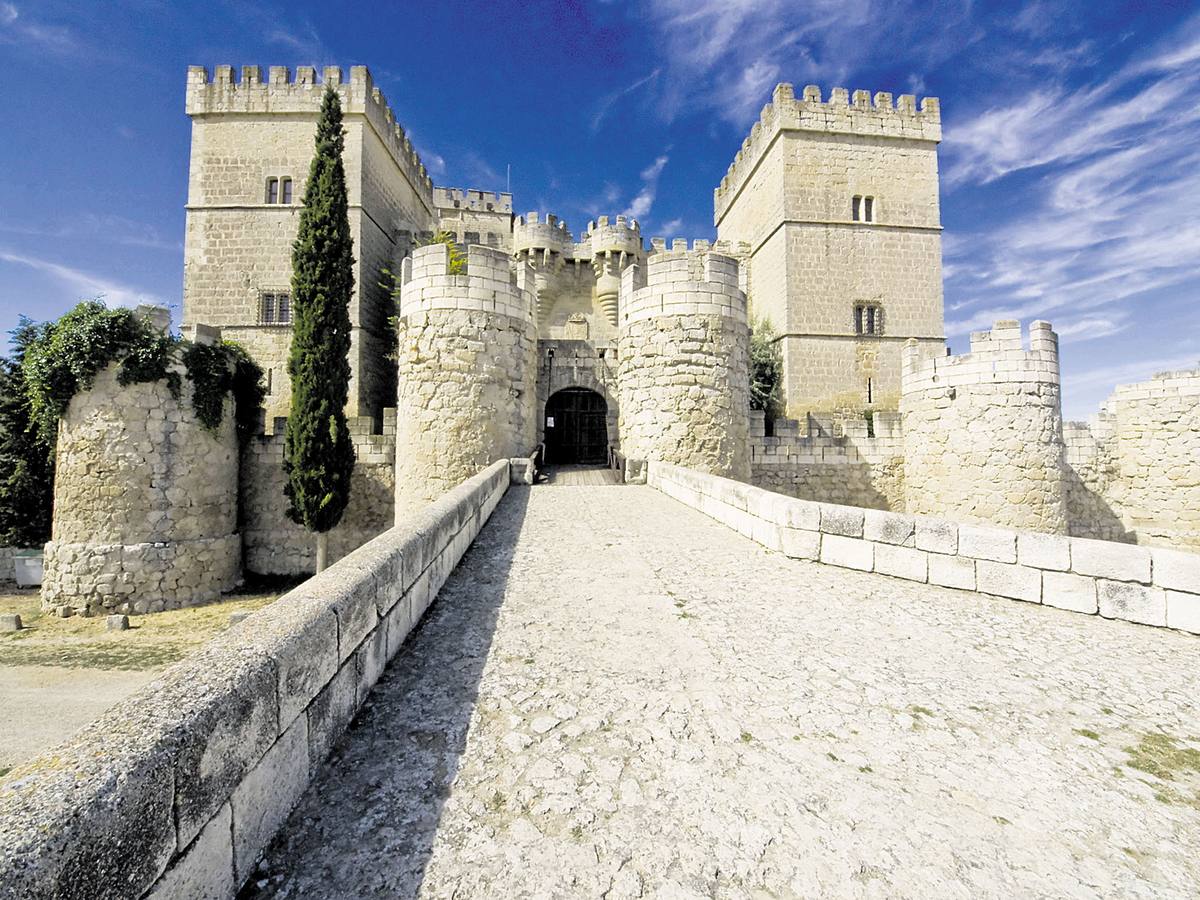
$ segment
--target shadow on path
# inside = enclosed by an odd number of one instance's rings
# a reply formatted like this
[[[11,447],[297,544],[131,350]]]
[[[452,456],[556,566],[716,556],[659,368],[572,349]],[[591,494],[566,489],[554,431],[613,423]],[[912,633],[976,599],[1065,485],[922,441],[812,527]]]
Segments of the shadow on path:
[[[451,785],[458,770],[529,498],[529,488],[510,489],[353,720],[238,898],[410,897],[418,894]],[[292,870],[291,860],[306,860],[303,873]]]

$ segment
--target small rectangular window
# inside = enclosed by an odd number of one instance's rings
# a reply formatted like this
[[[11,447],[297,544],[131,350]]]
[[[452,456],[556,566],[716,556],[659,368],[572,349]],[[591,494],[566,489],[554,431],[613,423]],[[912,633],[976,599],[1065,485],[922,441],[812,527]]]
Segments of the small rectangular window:
[[[476,232],[465,232],[464,239],[464,243],[469,244],[480,244],[480,233]]]
[[[279,179],[275,178],[270,178],[267,180],[266,201],[269,204],[275,204],[278,202],[279,190]]]
[[[285,292],[276,294],[276,321],[280,323],[291,323],[290,294]]]
[[[863,317],[864,311],[864,307],[855,307],[854,313],[855,317],[855,330],[856,334],[862,334],[864,329]]]
[[[861,206],[862,200],[861,196],[854,196],[852,199],[852,221],[860,221],[861,213]]]
[[[281,181],[281,202],[286,205],[290,205],[292,202],[292,189],[293,183],[291,178],[283,178]]]
[[[874,220],[873,210],[874,198],[869,196],[864,198],[864,221],[869,222],[873,222]]]

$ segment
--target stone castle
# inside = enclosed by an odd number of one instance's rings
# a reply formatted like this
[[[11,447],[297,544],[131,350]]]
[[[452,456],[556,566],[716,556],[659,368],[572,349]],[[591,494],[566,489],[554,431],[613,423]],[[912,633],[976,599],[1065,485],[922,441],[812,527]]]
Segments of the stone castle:
[[[602,215],[575,234],[554,214],[513,215],[512,195],[435,186],[367,68],[269,68],[190,68],[186,95],[192,140],[186,223],[183,333],[196,340],[233,339],[247,348],[267,373],[266,425],[239,455],[232,434],[204,434],[163,387],[122,388],[110,377],[73,401],[60,437],[54,541],[47,548],[46,603],[64,611],[142,611],[214,598],[242,573],[299,574],[312,569],[312,537],[285,517],[282,417],[287,415],[291,254],[322,92],[332,86],[342,97],[346,134],[345,160],[356,261],[349,414],[358,454],[350,508],[330,539],[336,560],[500,458],[528,457],[542,444],[546,462],[614,465],[633,481],[649,460],[743,480],[796,498],[1100,539],[1200,547],[1200,372],[1170,373],[1117,393],[1092,426],[1061,422],[1057,337],[1047,322],[1034,322],[1026,342],[1016,321],[973,335],[968,355],[948,357],[944,338],[937,150],[941,132],[938,100],[869,92],[778,86],[713,194],[717,241],[646,240],[632,218]],[[785,417],[771,423],[749,408],[749,322],[769,321],[781,347]],[[128,510],[99,515],[84,500],[103,487],[119,491]],[[437,231],[450,232],[465,251],[465,271],[451,273],[448,247],[428,240]],[[142,492],[125,488],[165,465],[171,475]],[[184,433],[215,446],[174,451]]]

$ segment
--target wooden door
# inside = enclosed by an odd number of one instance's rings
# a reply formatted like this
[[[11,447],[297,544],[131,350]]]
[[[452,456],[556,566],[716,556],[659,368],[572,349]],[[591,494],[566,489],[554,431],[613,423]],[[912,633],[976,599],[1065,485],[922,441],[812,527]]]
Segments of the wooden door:
[[[608,460],[607,423],[607,404],[601,395],[593,391],[580,388],[571,388],[556,392],[546,405],[545,434],[547,464],[606,464]]]

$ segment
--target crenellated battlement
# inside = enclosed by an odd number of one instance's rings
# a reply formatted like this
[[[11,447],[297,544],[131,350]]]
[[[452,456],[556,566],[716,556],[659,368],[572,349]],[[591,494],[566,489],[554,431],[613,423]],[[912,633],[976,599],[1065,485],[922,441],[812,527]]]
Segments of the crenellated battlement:
[[[479,212],[512,213],[512,193],[445,187],[434,187],[433,192],[434,205],[441,209],[465,209]]]
[[[736,194],[779,134],[788,130],[858,135],[869,137],[937,142],[941,140],[940,103],[936,97],[925,97],[918,106],[915,95],[904,94],[893,100],[892,93],[855,90],[852,94],[844,88],[833,88],[826,103],[818,86],[807,85],[798,99],[791,83],[780,83],[774,90],[771,103],[766,104],[714,193],[714,206],[718,221]]]
[[[706,241],[696,241],[697,247],[690,250],[677,241],[675,250],[652,253],[646,260],[645,266],[631,265],[621,274],[621,323],[659,316],[692,315],[722,315],[743,323],[747,321],[747,298],[739,286],[738,262],[734,258],[711,252]]]
[[[537,211],[532,211],[523,216],[516,216],[513,225],[513,251],[515,256],[523,251],[548,251],[571,257],[575,242],[566,222],[559,219],[556,215],[550,214],[543,219]]]
[[[957,356],[939,356],[922,358],[920,348],[916,339],[909,339],[903,350],[902,375],[902,394],[908,394],[934,388],[951,388],[960,386],[993,383],[1059,383],[1058,338],[1049,322],[1035,320],[1029,328],[1029,348],[1025,349],[1020,323],[1016,320],[1002,320],[996,322],[991,330],[971,333],[970,352]]]
[[[309,66],[297,67],[294,73],[286,66],[271,66],[264,82],[260,66],[242,66],[239,80],[232,65],[216,66],[211,81],[206,66],[189,66],[185,112],[192,117],[239,115],[317,115],[325,87],[333,87],[341,96],[344,116],[361,115],[370,123],[412,185],[432,203],[433,184],[412,143],[365,66],[351,66],[349,80],[344,79],[342,68],[335,66],[325,67],[319,81],[316,68]]]
[[[401,265],[400,317],[406,317],[418,312],[438,309],[488,312],[532,322],[534,313],[534,276],[532,267],[527,264],[514,264],[505,251],[479,245],[468,245],[464,273],[450,274],[449,248],[440,242],[416,249]]]

